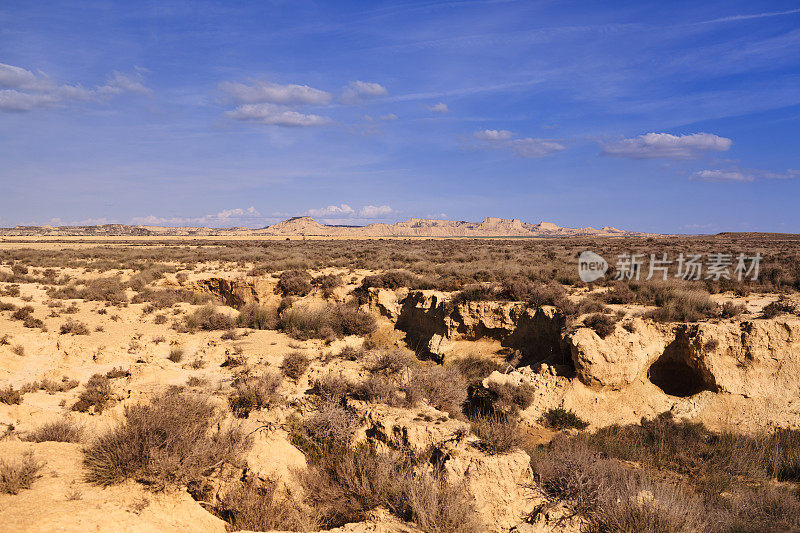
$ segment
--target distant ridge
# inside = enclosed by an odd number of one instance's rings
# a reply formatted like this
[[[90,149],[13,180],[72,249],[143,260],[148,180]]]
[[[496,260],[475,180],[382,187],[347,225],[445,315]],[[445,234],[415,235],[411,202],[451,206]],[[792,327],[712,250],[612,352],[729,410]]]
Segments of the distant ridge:
[[[547,237],[570,236],[622,236],[643,235],[642,233],[630,232],[607,226],[599,230],[591,227],[581,228],[566,228],[547,222],[532,224],[513,219],[487,217],[481,222],[458,221],[414,218],[393,224],[375,223],[363,226],[324,225],[307,216],[291,218],[260,229],[241,228],[173,227],[112,224],[89,226],[17,226],[13,228],[0,228],[0,236],[288,236],[352,237],[357,238],[404,237]]]

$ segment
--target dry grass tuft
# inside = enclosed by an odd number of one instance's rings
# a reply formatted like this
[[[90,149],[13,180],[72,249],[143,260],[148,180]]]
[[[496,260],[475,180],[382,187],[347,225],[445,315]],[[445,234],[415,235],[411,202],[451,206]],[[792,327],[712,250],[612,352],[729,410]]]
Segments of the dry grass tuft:
[[[23,440],[34,442],[67,442],[74,443],[81,442],[84,432],[83,427],[69,420],[59,420],[53,422],[47,423],[30,432]]]
[[[181,486],[200,479],[205,474],[226,462],[234,461],[243,449],[246,439],[236,430],[213,429],[219,420],[212,405],[204,398],[173,392],[168,392],[146,405],[137,405],[126,408],[124,421],[117,428],[102,436],[84,450],[84,464],[87,470],[87,479],[91,482],[103,485],[111,485],[130,478],[159,491],[168,486]]]
[[[32,453],[27,453],[21,461],[9,462],[0,458],[0,494],[18,494],[21,490],[31,488],[33,482],[41,476],[40,472],[45,464],[35,459]]]

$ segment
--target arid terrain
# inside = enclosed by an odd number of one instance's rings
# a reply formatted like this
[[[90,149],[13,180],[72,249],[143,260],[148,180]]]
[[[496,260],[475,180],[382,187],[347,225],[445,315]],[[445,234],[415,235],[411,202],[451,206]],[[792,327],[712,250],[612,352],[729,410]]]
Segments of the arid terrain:
[[[254,239],[105,231],[106,241],[88,232],[7,232],[0,242],[0,531],[166,531],[515,532],[704,531],[715,532],[800,531],[800,238],[777,234],[726,234],[694,237],[610,236],[612,227],[602,233],[543,239]],[[759,279],[614,279],[616,256],[630,254],[761,254]],[[606,276],[590,284],[578,278],[577,256],[586,249],[600,254],[612,264]],[[453,226],[428,236],[452,237]],[[412,234],[388,230],[384,236],[401,237]]]

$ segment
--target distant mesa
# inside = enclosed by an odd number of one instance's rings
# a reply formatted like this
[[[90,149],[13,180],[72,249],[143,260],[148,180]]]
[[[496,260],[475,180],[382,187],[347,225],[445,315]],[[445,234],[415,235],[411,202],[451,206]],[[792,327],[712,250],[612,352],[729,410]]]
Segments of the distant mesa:
[[[291,218],[260,229],[243,228],[175,227],[110,224],[91,226],[17,226],[13,228],[0,228],[0,236],[240,236],[299,236],[371,238],[410,237],[466,238],[473,237],[547,237],[570,236],[630,236],[643,234],[606,226],[599,230],[591,227],[581,228],[565,228],[549,222],[532,224],[516,219],[487,217],[481,222],[412,218],[406,221],[391,224],[375,223],[364,226],[324,225],[307,216]]]

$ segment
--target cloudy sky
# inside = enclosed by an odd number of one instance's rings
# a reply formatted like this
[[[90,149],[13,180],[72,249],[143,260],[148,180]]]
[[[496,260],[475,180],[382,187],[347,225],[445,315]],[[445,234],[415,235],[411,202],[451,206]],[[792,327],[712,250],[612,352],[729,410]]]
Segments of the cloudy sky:
[[[472,220],[495,216],[571,226],[612,226],[643,231],[704,233],[728,230],[800,231],[800,5],[796,2],[708,1],[638,2],[461,0],[389,2],[232,1],[51,2],[3,0],[0,13],[0,225],[125,223],[259,227],[305,213],[325,222],[356,224],[421,217]]]

